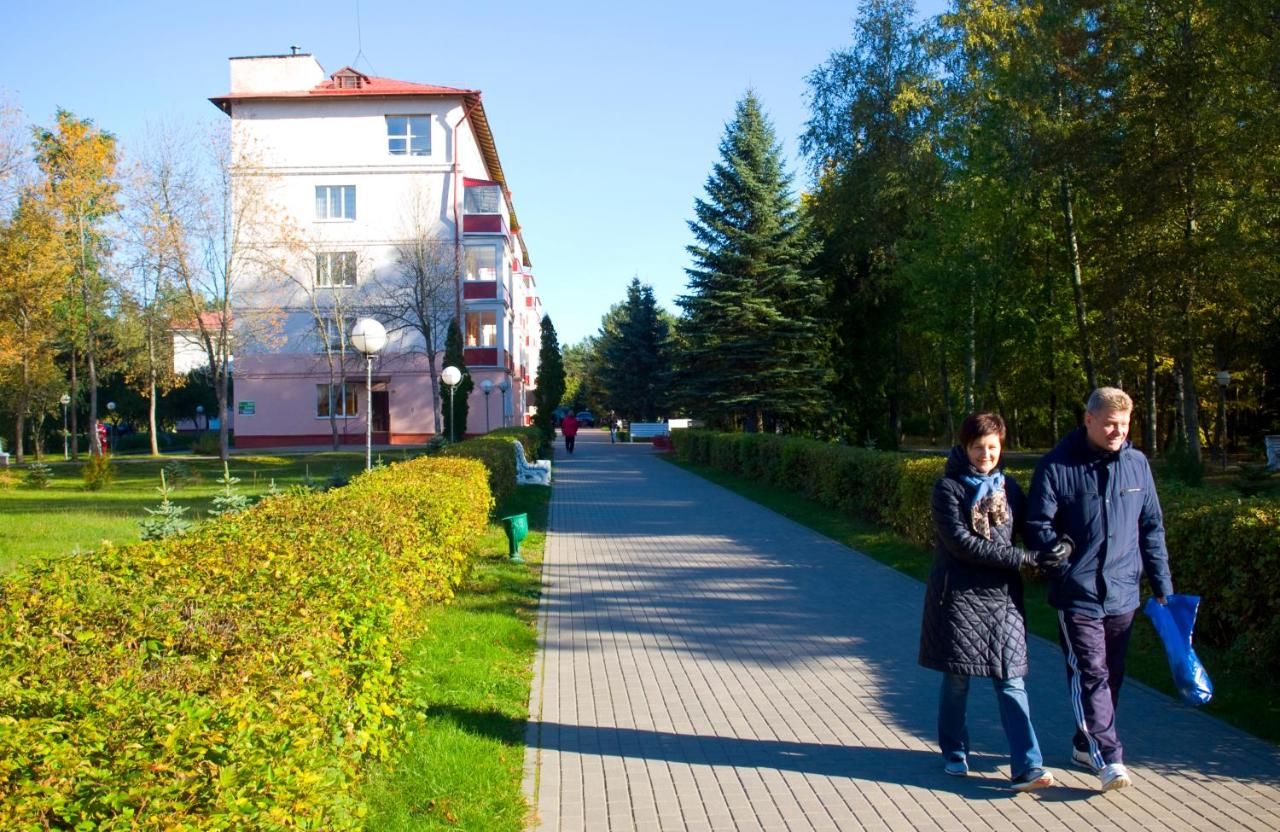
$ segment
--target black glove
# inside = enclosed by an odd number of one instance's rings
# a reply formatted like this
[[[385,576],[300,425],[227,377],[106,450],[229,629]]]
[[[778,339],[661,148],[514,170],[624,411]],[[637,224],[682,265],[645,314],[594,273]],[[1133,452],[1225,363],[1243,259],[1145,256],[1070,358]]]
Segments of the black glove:
[[[1033,567],[1039,569],[1055,569],[1068,560],[1073,550],[1073,542],[1068,538],[1064,537],[1052,547],[1046,550],[1036,551],[1022,551],[1022,565],[1026,567]]]

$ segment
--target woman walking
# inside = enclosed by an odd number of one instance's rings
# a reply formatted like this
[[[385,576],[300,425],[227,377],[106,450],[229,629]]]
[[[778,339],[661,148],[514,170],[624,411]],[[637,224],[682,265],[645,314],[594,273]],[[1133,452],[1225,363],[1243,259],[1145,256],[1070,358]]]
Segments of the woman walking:
[[[1013,478],[1004,476],[1000,462],[1006,427],[999,414],[984,412],[970,415],[961,426],[958,445],[952,449],[943,477],[936,482],[932,498],[932,514],[937,540],[934,564],[926,591],[919,661],[922,666],[943,672],[938,719],[938,738],[947,775],[967,776],[970,749],[965,707],[971,677],[991,678],[1009,748],[1012,789],[1027,792],[1053,785],[1055,776],[1046,769],[1031,720],[1024,679],[1028,666],[1021,566],[1049,566],[1067,557],[1062,544],[1047,552],[1031,553],[1013,545],[1014,532],[1022,524],[1025,498]]]

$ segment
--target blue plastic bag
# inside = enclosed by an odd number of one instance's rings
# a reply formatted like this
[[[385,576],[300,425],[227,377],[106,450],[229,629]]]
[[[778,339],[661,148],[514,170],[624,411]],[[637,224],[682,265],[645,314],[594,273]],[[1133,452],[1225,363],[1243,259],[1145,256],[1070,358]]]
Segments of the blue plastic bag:
[[[1143,611],[1151,620],[1162,641],[1171,669],[1175,686],[1182,699],[1190,705],[1199,706],[1209,703],[1213,694],[1213,687],[1208,675],[1192,646],[1192,637],[1195,620],[1200,600],[1199,596],[1173,594],[1167,597],[1167,605],[1161,605],[1153,598],[1149,598]]]

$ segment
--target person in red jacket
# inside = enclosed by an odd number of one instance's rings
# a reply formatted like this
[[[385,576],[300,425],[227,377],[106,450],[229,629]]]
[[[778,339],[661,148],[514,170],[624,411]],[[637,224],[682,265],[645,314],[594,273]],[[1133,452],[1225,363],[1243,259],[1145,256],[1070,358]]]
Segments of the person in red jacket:
[[[108,435],[107,428],[101,420],[97,420],[96,427],[99,451],[102,455],[106,455],[108,451]]]
[[[565,439],[565,446],[567,451],[571,454],[574,452],[575,440],[579,425],[573,413],[569,412],[563,418],[561,424],[561,429]]]

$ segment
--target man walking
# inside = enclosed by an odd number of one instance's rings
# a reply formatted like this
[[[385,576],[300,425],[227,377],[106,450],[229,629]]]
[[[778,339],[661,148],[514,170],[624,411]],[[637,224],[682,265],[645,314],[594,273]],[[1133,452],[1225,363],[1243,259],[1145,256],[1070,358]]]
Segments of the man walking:
[[[1059,638],[1066,660],[1069,691],[1076,724],[1071,761],[1098,774],[1103,792],[1131,785],[1131,778],[1123,763],[1123,748],[1116,729],[1116,713],[1134,616],[1139,605],[1139,579],[1145,569],[1153,594],[1161,604],[1173,592],[1161,510],[1150,468],[1145,456],[1127,441],[1133,400],[1121,389],[1104,387],[1093,391],[1087,405],[1084,426],[1068,434],[1037,466],[1029,491],[1026,527],[1029,548],[1046,549],[1066,541],[1072,550],[1067,562],[1050,571],[1049,603],[1059,612]]]

